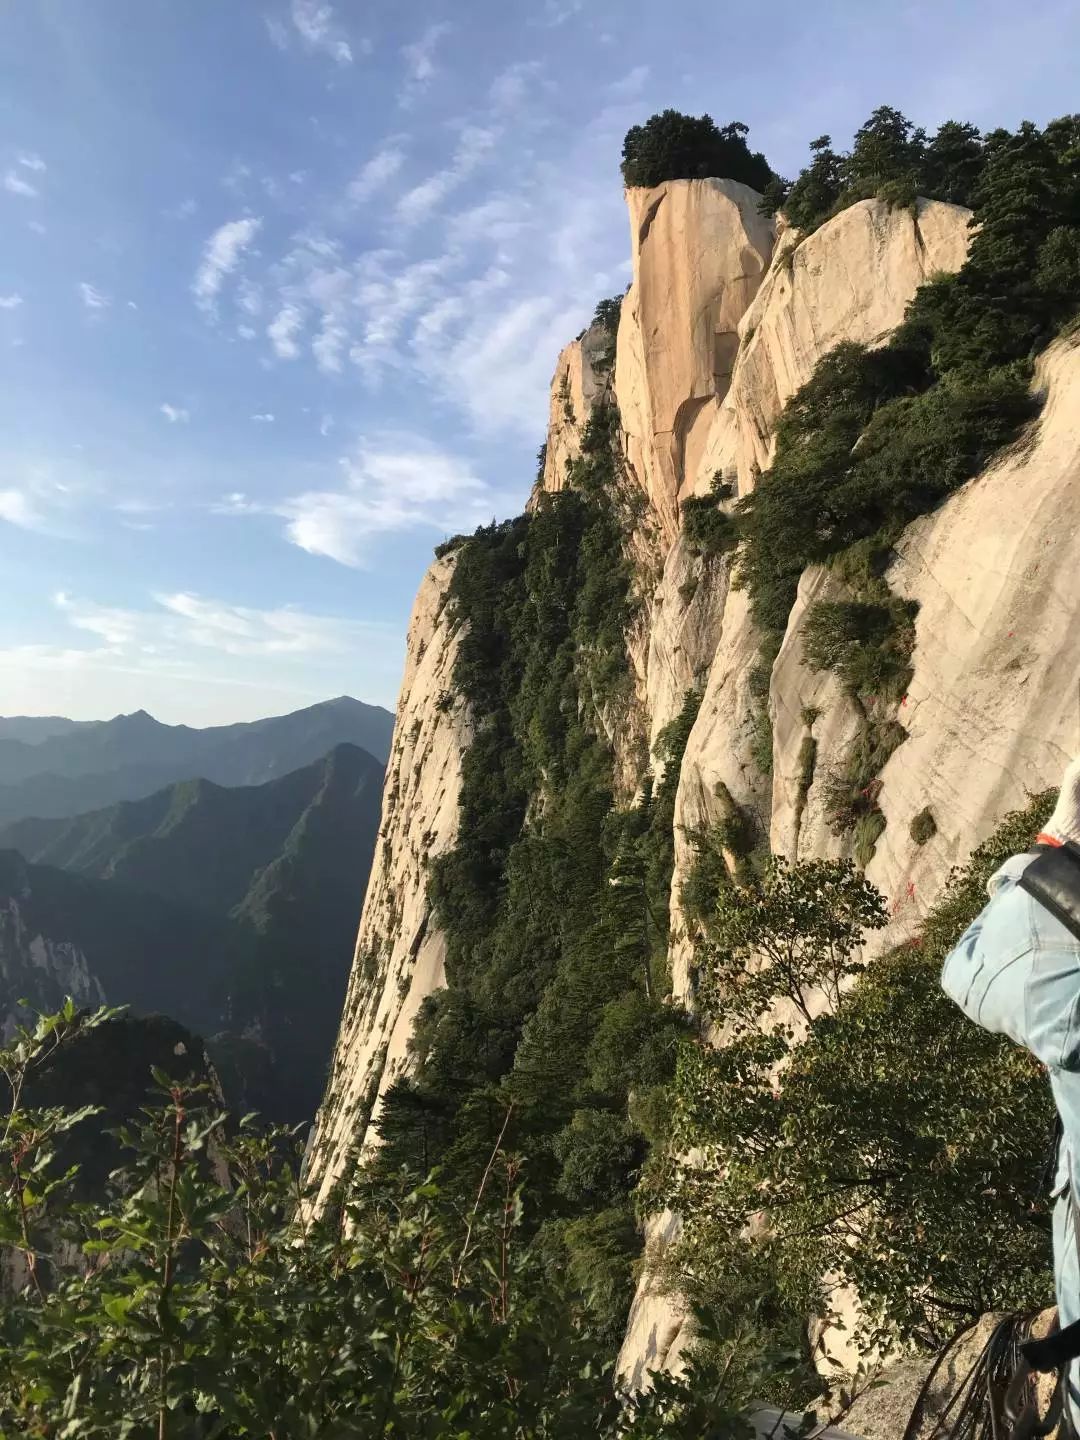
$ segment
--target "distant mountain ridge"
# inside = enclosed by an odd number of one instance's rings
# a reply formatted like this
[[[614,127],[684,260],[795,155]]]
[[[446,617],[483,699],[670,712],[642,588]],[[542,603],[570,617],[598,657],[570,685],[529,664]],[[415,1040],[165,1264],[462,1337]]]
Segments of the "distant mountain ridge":
[[[77,721],[57,716],[14,716],[0,718],[0,739],[13,739],[33,745],[51,737],[69,733],[86,725],[99,722]]]
[[[72,818],[22,820],[0,829],[0,1023],[24,997],[40,1009],[55,1008],[69,992],[80,1003],[128,1004],[137,1016],[161,1012],[208,1038],[250,1106],[293,1122],[314,1114],[341,1008],[359,914],[379,825],[383,768],[365,749],[342,743],[314,763],[259,786],[225,788],[202,780],[182,781],[148,797]]]
[[[199,729],[161,724],[143,710],[101,722],[65,722],[52,716],[36,723],[32,716],[0,721],[0,824],[28,816],[50,818],[72,816],[127,800],[138,800],[181,780],[203,779],[226,787],[263,784],[317,761],[339,743],[355,744],[384,764],[388,756],[394,718],[389,711],[343,696],[286,715],[248,723]],[[35,724],[51,733],[35,733]]]

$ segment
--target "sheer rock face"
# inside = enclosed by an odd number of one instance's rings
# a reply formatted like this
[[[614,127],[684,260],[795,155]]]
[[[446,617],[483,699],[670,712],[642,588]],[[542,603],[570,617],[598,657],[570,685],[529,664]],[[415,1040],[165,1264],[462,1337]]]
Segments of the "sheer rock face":
[[[80,1006],[95,1007],[105,1003],[105,995],[99,979],[90,970],[85,954],[72,942],[43,935],[28,917],[25,902],[30,898],[28,885],[25,894],[11,893],[0,904],[0,1041],[10,1039],[18,1022],[27,1023],[28,1014],[21,1002],[26,1000],[33,1009],[49,1013],[61,1007],[68,995]]]
[[[729,797],[752,814],[775,850],[798,857],[844,853],[825,821],[821,779],[843,763],[856,718],[833,675],[812,673],[802,661],[806,611],[836,583],[824,570],[805,573],[765,698],[773,728],[773,776],[763,776],[750,753],[758,645],[745,592],[731,586],[731,558],[696,556],[679,528],[679,502],[707,491],[718,469],[743,495],[770,460],[773,429],[782,407],[826,352],[842,341],[882,343],[925,278],[963,263],[968,237],[968,211],[921,201],[914,214],[868,200],[852,207],[804,239],[757,216],[754,192],[729,181],[697,181],[629,192],[635,280],[622,307],[613,390],[621,415],[625,482],[648,500],[631,542],[644,599],[628,645],[642,727],[654,739],[694,687],[703,697],[682,764],[676,805],[671,958],[676,997],[690,1000],[689,953],[678,898],[694,855],[694,833],[720,820]],[[919,601],[913,681],[900,717],[910,734],[885,767],[881,803],[888,824],[868,873],[888,897],[894,920],[874,948],[912,931],[955,864],[1031,792],[1053,785],[1080,739],[1075,667],[1068,663],[1080,556],[1080,350],[1061,340],[1043,357],[1037,381],[1049,400],[1031,435],[940,508],[907,529],[888,579],[895,592]],[[443,949],[426,901],[424,859],[453,845],[469,719],[451,687],[456,641],[443,605],[454,561],[450,556],[430,570],[416,602],[384,804],[382,840],[371,876],[348,999],[312,1165],[323,1194],[347,1168],[381,1088],[407,1065],[407,1038],[420,1001],[441,982]],[[592,405],[610,390],[593,330],[562,352],[555,375],[543,490],[561,489]],[[637,1382],[649,1368],[675,1363],[687,1333],[681,1307],[646,1273],[635,1299],[619,1371]],[[911,819],[929,805],[939,830],[922,848],[910,836]],[[807,789],[801,753],[811,708],[818,757]],[[678,1220],[659,1215],[649,1227],[653,1246],[672,1242]]]
[[[566,345],[560,353],[552,381],[547,435],[542,473],[538,478],[541,489],[555,494],[565,488],[568,469],[580,454],[582,433],[593,408],[605,392],[611,374],[614,343],[612,334],[603,325],[593,324],[578,338]]]
[[[935,273],[956,271],[967,257],[969,211],[960,206],[920,199],[913,210],[891,208],[878,199],[853,204],[804,239],[791,229],[782,228],[768,273],[741,320],[739,349],[727,403],[715,418],[705,440],[694,488],[703,493],[716,468],[733,469],[741,495],[752,487],[755,471],[765,469],[771,459],[774,423],[786,402],[810,377],[819,359],[844,340],[873,346],[886,341],[918,287]]]
[[[362,1147],[374,1142],[370,1121],[377,1119],[381,1095],[409,1067],[408,1042],[421,1002],[443,984],[444,937],[433,923],[427,897],[427,865],[456,843],[462,760],[471,738],[467,714],[451,683],[458,638],[445,602],[455,560],[452,553],[432,565],[422,582],[410,619],[405,667],[385,785],[380,836],[369,880],[343,1016],[326,1093],[317,1122],[309,1175],[323,1201]]]
[[[773,222],[758,214],[758,194],[745,185],[729,180],[673,181],[651,189],[634,188],[627,191],[631,233],[633,281],[622,308],[617,344],[615,392],[623,427],[626,463],[654,509],[667,545],[673,543],[679,528],[679,501],[687,477],[696,473],[703,442],[718,404],[727,391],[739,344],[737,328],[766,271],[773,246]]]

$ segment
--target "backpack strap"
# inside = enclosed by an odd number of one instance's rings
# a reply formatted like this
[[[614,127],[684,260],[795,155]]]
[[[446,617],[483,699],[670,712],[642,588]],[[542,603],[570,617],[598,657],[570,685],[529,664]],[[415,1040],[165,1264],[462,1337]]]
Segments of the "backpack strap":
[[[1080,942],[1080,847],[1068,840],[1065,844],[1053,846],[1048,845],[1036,846],[1032,859],[1016,883],[1035,899]]]

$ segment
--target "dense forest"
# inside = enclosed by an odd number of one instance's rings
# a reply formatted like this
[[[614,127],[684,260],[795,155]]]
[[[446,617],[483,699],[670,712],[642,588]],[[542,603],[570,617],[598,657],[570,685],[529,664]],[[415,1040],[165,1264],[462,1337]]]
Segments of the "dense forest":
[[[288,1136],[224,1122],[204,1086],[157,1071],[158,1103],[127,1123],[128,1158],[100,1207],[71,1206],[53,1152],[73,1117],[37,1100],[28,1079],[100,1017],[54,1016],[3,1052],[13,1111],[0,1152],[4,1179],[0,1237],[29,1278],[0,1311],[0,1432],[15,1434],[482,1436],[719,1436],[739,1433],[738,1410],[755,1397],[808,1407],[822,1394],[805,1322],[830,1315],[838,1283],[859,1290],[858,1345],[901,1339],[932,1350],[965,1318],[1050,1298],[1048,1213],[1039,1182],[1052,1109],[1042,1076],[1026,1055],[970,1026],[938,990],[941,959],[981,907],[988,874],[1035,835],[1051,797],[1037,796],[967,860],[916,934],[864,971],[859,946],[885,919],[885,900],[863,874],[884,825],[874,784],[886,759],[906,738],[897,710],[910,674],[913,614],[882,579],[900,530],[976,473],[1037,414],[1033,362],[1080,307],[1080,116],[986,134],[949,122],[929,138],[894,110],[881,108],[838,156],[825,136],[790,186],[746,142],[746,127],[663,113],[627,134],[622,175],[629,185],[722,174],[753,186],[802,233],[868,195],[905,207],[921,195],[972,206],[976,228],[965,266],[922,287],[890,342],[877,350],[846,344],[829,354],[782,414],[774,463],[736,508],[722,485],[684,507],[684,530],[707,563],[732,553],[758,628],[759,762],[772,756],[763,696],[803,568],[827,562],[846,593],[809,617],[806,662],[837,673],[863,718],[848,773],[830,777],[829,818],[851,858],[787,863],[732,801],[716,830],[695,837],[698,858],[680,899],[694,936],[693,1013],[673,1002],[668,964],[675,788],[700,696],[692,691],[649,755],[640,753],[634,799],[619,803],[615,746],[634,734],[626,636],[645,602],[630,543],[642,503],[624,471],[610,386],[595,405],[564,491],[538,495],[529,513],[456,539],[448,603],[461,640],[452,684],[472,716],[456,847],[431,864],[428,892],[447,943],[446,986],[426,1002],[413,1035],[413,1071],[388,1093],[375,1150],[317,1220],[300,1204],[304,1170]],[[620,1410],[609,1374],[642,1260],[644,1218],[666,1204],[685,1217],[682,1238],[662,1257],[665,1279],[694,1306],[697,1339],[683,1380],[664,1379]]]

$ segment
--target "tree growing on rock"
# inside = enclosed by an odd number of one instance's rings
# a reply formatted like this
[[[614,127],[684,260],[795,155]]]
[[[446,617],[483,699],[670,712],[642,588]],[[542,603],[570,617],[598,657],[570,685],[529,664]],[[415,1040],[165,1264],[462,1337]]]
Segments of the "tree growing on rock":
[[[748,126],[736,120],[720,129],[709,115],[694,117],[669,109],[651,117],[645,124],[631,127],[623,142],[622,176],[626,187],[653,187],[668,180],[683,179],[725,178],[741,182],[763,192],[775,177],[763,153],[750,151],[746,141]]]

